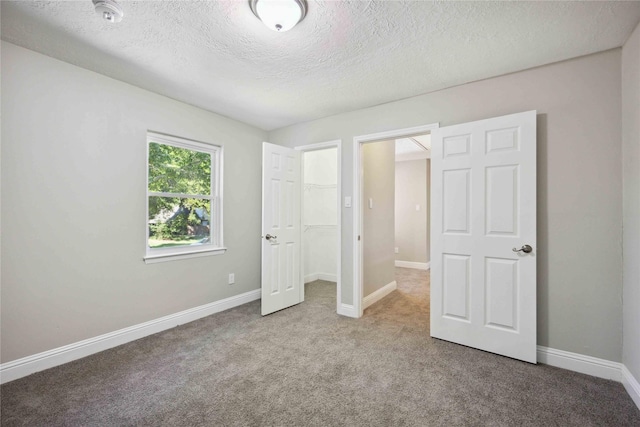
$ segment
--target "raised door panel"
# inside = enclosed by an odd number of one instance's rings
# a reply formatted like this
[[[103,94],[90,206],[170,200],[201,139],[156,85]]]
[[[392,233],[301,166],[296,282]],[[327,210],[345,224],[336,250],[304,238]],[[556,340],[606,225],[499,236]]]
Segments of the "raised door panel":
[[[442,203],[443,209],[443,222],[442,229],[444,233],[451,234],[471,234],[471,172],[468,168],[458,170],[444,170],[442,180],[443,186],[442,191],[443,199]]]
[[[491,327],[517,332],[518,328],[518,290],[519,286],[518,271],[518,260],[493,258],[487,257],[485,261],[485,314],[486,318],[485,325]]]
[[[443,282],[444,286],[443,291],[442,312],[444,316],[451,318],[455,320],[469,321],[470,276],[470,257],[465,255],[447,254],[443,254]]]
[[[507,165],[505,166],[494,166],[486,168],[486,188],[485,192],[486,196],[485,206],[486,234],[489,235],[516,236],[518,233],[518,227],[519,209],[518,205],[519,197],[519,185],[518,181],[519,169],[519,165]]]
[[[519,135],[520,127],[514,127],[512,128],[491,130],[486,132],[486,154],[505,152],[508,151],[519,151],[519,142],[520,140]]]

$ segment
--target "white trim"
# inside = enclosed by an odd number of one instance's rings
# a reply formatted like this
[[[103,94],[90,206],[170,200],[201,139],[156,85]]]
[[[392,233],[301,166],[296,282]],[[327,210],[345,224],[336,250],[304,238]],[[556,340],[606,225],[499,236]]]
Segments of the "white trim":
[[[318,273],[315,273],[311,274],[304,276],[304,282],[305,284],[319,280],[319,278]]]
[[[434,129],[439,128],[439,122],[430,124],[406,128],[399,129],[358,136],[354,137],[360,142],[369,142],[387,140],[393,140],[413,136],[429,133]]]
[[[175,146],[186,149],[208,153],[213,149],[214,150],[221,148],[221,146],[216,144],[206,142],[183,137],[180,137],[151,130],[147,130],[147,138],[148,142],[157,142],[162,144]],[[149,140],[153,139],[153,141]]]
[[[395,267],[399,267],[406,268],[422,270],[429,270],[430,268],[430,262],[424,263],[419,262],[415,262],[396,260],[395,263]]]
[[[190,252],[186,253],[168,253],[153,255],[148,255],[143,258],[146,264],[150,264],[163,262],[184,259],[195,258],[207,256],[224,254],[228,248],[212,248],[203,250]]]
[[[620,382],[622,380],[621,363],[615,362],[580,354],[565,351],[541,346],[537,346],[537,362],[569,370],[601,378],[613,380]]]
[[[397,285],[396,281],[394,281],[368,295],[363,299],[363,309],[365,309],[384,298],[392,292],[397,289]]]
[[[304,278],[304,284],[309,283],[318,280],[322,280],[332,282],[337,282],[337,275],[335,274],[321,273],[315,273],[307,275]]]
[[[338,306],[337,313],[340,315],[353,318],[357,318],[359,317],[357,314],[355,309],[353,305],[344,304],[340,304],[342,305]]]
[[[361,234],[362,216],[362,210],[360,204],[362,193],[361,183],[362,179],[361,160],[361,147],[363,143],[378,141],[388,140],[428,133],[435,129],[439,128],[439,123],[425,125],[358,136],[353,137],[353,230],[353,295],[354,309],[360,318],[363,313],[363,285],[362,280],[363,274],[362,267],[362,245],[358,238]]]
[[[339,147],[342,141],[339,139],[325,142],[317,143],[294,147],[294,149],[302,151],[312,151],[321,150],[329,148]]]
[[[541,346],[537,346],[537,359],[538,363],[546,364],[552,366],[597,377],[621,382],[636,405],[640,410],[640,383],[630,372],[624,364],[594,357]]]
[[[31,374],[85,357],[147,336],[217,313],[260,299],[262,290],[258,289],[200,306],[112,332],[33,355],[9,362],[0,365],[0,384],[8,382]]]
[[[638,408],[640,410],[640,384],[636,378],[630,372],[625,365],[622,365],[621,374],[622,372],[622,382],[626,390]]]
[[[336,186],[337,192],[337,248],[336,246],[337,256],[336,275],[331,279],[323,279],[318,272],[318,279],[336,281],[336,312],[338,314],[350,317],[358,317],[352,315],[352,306],[342,304],[342,217],[342,155],[342,140],[338,139],[330,141],[299,146],[294,148],[303,152],[314,151],[331,148],[337,148],[337,182]],[[304,254],[301,255],[301,272],[303,271],[304,259]],[[304,300],[304,286],[302,286],[301,294],[302,296],[301,300]],[[301,185],[302,191],[304,191],[304,185]],[[300,199],[304,202],[304,196]],[[301,163],[304,163],[302,158]],[[302,170],[303,175],[305,170]],[[301,219],[302,222],[302,215],[300,215]],[[304,283],[307,283],[305,279]]]

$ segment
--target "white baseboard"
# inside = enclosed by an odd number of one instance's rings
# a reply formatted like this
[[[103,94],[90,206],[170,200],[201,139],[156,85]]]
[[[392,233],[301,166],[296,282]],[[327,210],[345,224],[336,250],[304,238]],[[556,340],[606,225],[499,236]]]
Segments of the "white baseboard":
[[[397,289],[397,284],[395,280],[367,296],[363,300],[363,310],[382,299],[392,292]]]
[[[537,361],[544,364],[586,374],[601,378],[613,380],[620,382],[622,379],[621,363],[610,361],[589,356],[565,351],[541,346],[537,346]]]
[[[630,372],[625,365],[622,365],[622,382],[626,390],[638,408],[640,410],[640,384],[636,378]]]
[[[305,284],[308,283],[315,281],[319,279],[317,273],[313,273],[315,274],[311,274],[304,276],[304,282]]]
[[[414,269],[425,270],[429,270],[430,268],[430,262],[424,263],[416,262],[404,261],[396,260],[395,263],[395,267],[409,268]]]
[[[333,282],[337,282],[337,275],[335,274],[319,273],[315,273],[307,275],[304,278],[304,284],[309,283],[317,280],[321,280]]]
[[[0,384],[8,382],[28,375],[100,352],[162,331],[256,300],[261,299],[261,290],[259,289],[238,295],[166,316],[150,321],[84,340],[61,347],[9,362],[0,365]]]
[[[344,304],[340,304],[337,309],[337,313],[344,316],[354,318],[358,318],[355,308],[353,305]]]

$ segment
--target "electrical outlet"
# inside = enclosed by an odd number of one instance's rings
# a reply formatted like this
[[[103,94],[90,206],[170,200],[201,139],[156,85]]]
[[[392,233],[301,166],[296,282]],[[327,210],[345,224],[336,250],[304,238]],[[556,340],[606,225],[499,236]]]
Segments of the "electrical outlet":
[[[399,248],[397,247],[395,247],[395,254],[399,254]]]
[[[229,276],[228,281],[229,285],[231,285],[235,283],[235,275],[234,273],[230,273]]]

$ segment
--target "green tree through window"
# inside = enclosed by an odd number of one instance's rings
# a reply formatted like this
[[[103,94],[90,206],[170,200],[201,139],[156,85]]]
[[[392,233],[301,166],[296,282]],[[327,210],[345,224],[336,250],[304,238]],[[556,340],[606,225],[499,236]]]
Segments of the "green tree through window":
[[[216,209],[215,184],[214,180],[218,148],[214,146],[210,148],[203,144],[188,148],[192,143],[181,140],[179,144],[171,145],[167,141],[157,142],[156,138],[148,137],[148,249],[175,248],[216,244],[217,229],[215,229],[216,221],[212,221],[212,214]]]

